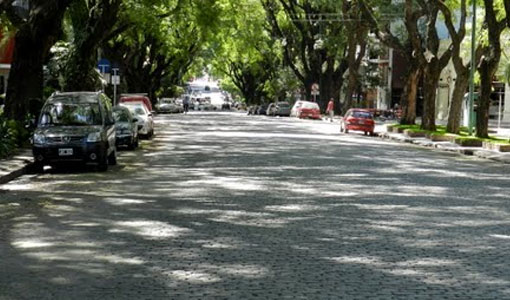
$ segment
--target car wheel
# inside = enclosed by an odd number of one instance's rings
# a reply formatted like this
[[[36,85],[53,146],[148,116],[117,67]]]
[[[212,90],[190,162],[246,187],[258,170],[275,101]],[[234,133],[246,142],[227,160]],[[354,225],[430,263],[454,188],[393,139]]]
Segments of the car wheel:
[[[112,150],[112,152],[108,158],[108,164],[111,165],[115,165],[117,164],[116,151],[115,149],[113,152]]]

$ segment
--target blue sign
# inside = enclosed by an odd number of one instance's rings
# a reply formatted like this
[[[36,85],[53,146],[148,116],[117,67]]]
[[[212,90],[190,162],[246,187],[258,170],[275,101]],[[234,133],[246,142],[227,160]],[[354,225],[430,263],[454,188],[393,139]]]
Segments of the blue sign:
[[[110,73],[111,68],[111,64],[109,60],[105,58],[103,58],[99,60],[98,65],[98,69],[99,69],[101,73]]]

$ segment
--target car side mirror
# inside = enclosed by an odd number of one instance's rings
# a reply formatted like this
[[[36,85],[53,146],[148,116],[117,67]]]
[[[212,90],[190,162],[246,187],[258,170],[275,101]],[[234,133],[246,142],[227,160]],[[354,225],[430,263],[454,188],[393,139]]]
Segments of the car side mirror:
[[[133,123],[137,123],[138,121],[138,119],[137,118],[133,118],[132,121]]]
[[[151,117],[153,116],[153,113],[149,113],[148,116]]]

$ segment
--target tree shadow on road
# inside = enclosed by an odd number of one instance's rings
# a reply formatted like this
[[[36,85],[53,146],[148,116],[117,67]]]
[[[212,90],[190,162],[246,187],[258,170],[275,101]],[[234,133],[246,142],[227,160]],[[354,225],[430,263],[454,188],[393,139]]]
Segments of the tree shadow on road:
[[[144,298],[174,299],[203,298],[258,299],[309,298],[320,299],[381,297],[407,299],[411,296],[430,298],[508,298],[510,282],[509,233],[509,189],[508,168],[485,162],[410,148],[359,136],[343,136],[292,120],[249,118],[234,115],[235,126],[220,113],[166,117],[159,119],[159,136],[138,151],[123,153],[119,166],[106,173],[56,173],[24,178],[7,186],[9,192],[2,192],[0,251],[3,274],[0,278],[0,293],[12,298]]]

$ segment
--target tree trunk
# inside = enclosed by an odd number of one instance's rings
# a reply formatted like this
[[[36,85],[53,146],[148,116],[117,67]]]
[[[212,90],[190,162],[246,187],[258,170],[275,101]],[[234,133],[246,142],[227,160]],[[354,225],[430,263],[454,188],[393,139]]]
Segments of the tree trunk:
[[[326,110],[329,99],[333,98],[335,103],[334,107],[340,108],[340,104],[339,97],[341,87],[343,82],[342,78],[335,78],[333,70],[324,75],[322,81],[323,88],[321,88],[321,95],[319,105],[322,111]]]
[[[64,13],[69,4],[70,0],[48,1],[34,2],[30,15],[29,20],[18,26],[18,30],[15,36],[15,46],[13,59],[9,75],[5,106],[5,112],[7,117],[14,120],[21,121],[25,120],[27,113],[31,112],[30,103],[36,99],[42,102],[43,92],[43,65],[48,55],[50,49],[58,39],[61,32],[62,21]],[[39,113],[32,110],[33,114]]]
[[[88,46],[80,45],[75,45],[76,49],[73,52],[66,66],[64,89],[66,91],[94,91],[99,89],[101,85],[96,75],[94,70],[96,66],[96,56],[98,45],[92,45]]]
[[[481,81],[481,88],[477,103],[476,120],[476,136],[482,138],[488,138],[488,124],[489,118],[490,96],[492,92],[492,80],[495,73],[497,69],[497,64],[493,64],[491,61],[483,60],[478,70],[480,75]]]
[[[343,110],[346,111],[351,108],[353,107],[352,98],[357,86],[358,81],[357,74],[352,72],[351,73],[351,68],[349,71],[347,85],[345,92],[345,96],[343,106]]]
[[[42,48],[42,40],[33,37],[29,26],[22,26],[15,35],[15,44],[13,60],[9,74],[5,107],[5,111],[7,118],[20,121],[25,120],[29,111],[29,103],[30,99],[42,99],[43,95],[42,91],[43,85],[43,63],[44,61],[42,53],[33,50]]]
[[[462,111],[461,113],[463,99],[469,85],[469,69],[467,69],[462,72],[457,73],[457,77],[456,79],[449,111],[447,127],[447,132],[457,134],[460,132],[460,127],[461,119]]]
[[[414,125],[416,120],[416,102],[418,86],[419,81],[421,72],[419,66],[415,65],[408,73],[402,96],[402,117],[399,124],[408,125]]]
[[[435,106],[438,83],[440,75],[441,70],[438,65],[438,60],[429,62],[425,67],[424,72],[423,83],[424,93],[423,112],[421,128],[427,130],[434,131],[436,130],[435,119],[436,108]]]

